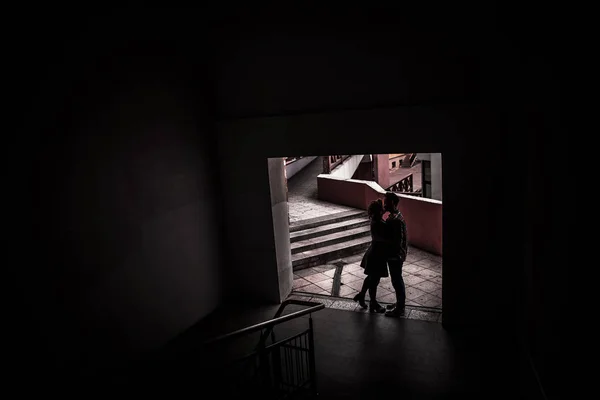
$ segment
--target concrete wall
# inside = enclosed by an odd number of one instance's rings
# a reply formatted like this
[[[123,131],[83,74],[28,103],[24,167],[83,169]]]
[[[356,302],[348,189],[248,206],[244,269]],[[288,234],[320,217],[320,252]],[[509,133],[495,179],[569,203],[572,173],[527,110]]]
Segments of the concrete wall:
[[[409,244],[440,256],[443,252],[442,245],[442,202],[434,200],[405,195],[397,195],[400,199],[399,208],[405,218],[407,225],[407,236]],[[357,180],[342,180],[322,174],[318,176],[319,198],[329,202],[366,210],[371,201],[384,198],[385,190],[373,182]]]
[[[219,237],[218,227],[225,227],[223,260],[219,268],[228,278],[227,295],[237,286],[252,292],[251,299],[273,297],[262,278],[277,269],[266,158],[287,154],[384,153],[392,149],[444,153],[444,326],[471,328],[502,338],[525,331],[550,399],[564,378],[557,347],[566,324],[556,324],[556,315],[565,315],[564,287],[566,246],[560,246],[567,220],[559,215],[561,209],[550,202],[559,186],[538,161],[548,160],[567,144],[560,120],[560,72],[550,64],[562,50],[557,30],[533,24],[553,24],[554,17],[537,18],[539,7],[514,13],[481,3],[476,10],[451,4],[420,19],[404,10],[387,12],[374,28],[365,29],[373,15],[361,9],[351,21],[312,20],[310,14],[294,13],[294,24],[273,10],[224,10],[228,23],[218,23],[211,32],[200,32],[206,25],[190,12],[169,20],[163,11],[153,19],[130,15],[98,16],[95,26],[84,19],[64,20],[26,14],[22,27],[46,33],[21,37],[28,42],[8,47],[9,98],[18,131],[9,141],[5,185],[12,191],[2,199],[10,234],[7,255],[14,256],[7,280],[11,309],[24,310],[8,332],[23,342],[18,359],[27,361],[28,372],[47,357],[22,355],[36,343],[52,343],[51,331],[66,344],[50,346],[62,356],[75,347],[73,339],[86,337],[72,316],[87,309],[85,281],[102,288],[103,278],[83,279],[82,270],[102,271],[104,266],[124,267],[124,254],[144,255],[166,275],[146,281],[142,294],[119,298],[127,310],[145,309],[145,327],[156,326],[160,336],[185,325],[194,313],[201,317],[214,303],[209,294],[198,303],[188,285],[205,276],[208,287],[214,284],[212,262],[190,272],[184,259],[210,259],[217,250],[208,244]],[[113,120],[91,111],[90,101],[102,109],[108,103],[97,93],[135,81],[137,93],[151,81],[169,82],[194,92],[203,92],[197,82],[211,82],[209,106],[194,104],[186,118],[170,118],[142,105],[157,101],[148,91],[134,101],[143,112],[131,113],[132,104],[124,102],[124,111],[115,110]],[[213,186],[198,185],[198,196],[167,196],[166,184],[182,181],[178,162],[194,170],[189,160],[202,158],[170,156],[196,150],[210,159],[210,168],[198,167],[202,174],[218,170],[224,186],[214,207],[207,206]],[[160,215],[192,230],[191,219],[167,210],[183,210],[195,202],[203,225],[196,236],[207,243],[195,252],[185,240],[174,242]],[[116,134],[91,140],[93,157],[80,168],[67,154],[91,148],[73,139],[86,129],[72,127],[74,119]],[[156,151],[152,157],[137,156],[138,141],[123,133],[141,126],[171,126],[174,120],[181,122],[160,140],[141,143]],[[122,197],[114,202],[105,193],[100,204],[93,202],[98,193],[68,184],[80,169],[91,188],[106,179]],[[522,153],[513,150],[526,147],[532,152],[529,182],[520,174],[506,174],[507,154],[512,162],[522,162]],[[71,199],[90,209],[76,230],[72,231],[64,217]],[[142,191],[125,159],[144,160],[158,158],[164,161],[142,168],[147,174]],[[153,55],[116,81],[110,74],[144,52]],[[219,119],[218,135],[203,135],[211,129],[200,121],[195,129],[190,122],[205,113]],[[172,293],[182,288],[180,297],[166,297],[159,312],[152,308],[165,285]],[[231,158],[245,160],[244,172],[220,164]],[[141,232],[157,232],[144,248],[135,244]],[[98,254],[97,269],[82,265],[88,254]],[[175,65],[189,65],[188,73],[175,72],[160,80]],[[541,199],[545,205],[527,219],[523,210],[536,208]],[[554,137],[561,138],[562,146],[539,146]],[[114,161],[116,167],[108,180],[101,172]],[[512,242],[510,260],[497,255],[506,253],[506,237]],[[536,182],[537,198],[526,191],[530,182]],[[170,257],[151,257],[171,246]],[[180,55],[198,56],[196,60],[177,61]],[[85,86],[94,80],[99,86],[93,92]],[[203,48],[202,37],[215,42]],[[180,198],[179,205],[161,200]],[[119,324],[104,322],[112,331]],[[466,187],[478,196],[465,196]],[[159,249],[150,249],[149,243],[159,243]],[[82,305],[74,314],[64,311]],[[165,143],[187,144],[162,148]],[[132,278],[123,286],[133,288]],[[194,216],[192,207],[184,214]]]
[[[310,163],[317,158],[316,156],[312,156],[310,157],[304,157],[293,162],[285,166],[287,180],[293,177],[294,175],[300,171]]]
[[[26,80],[21,81],[19,90],[27,94],[19,110],[21,132],[11,154],[11,165],[23,165],[12,173],[20,199],[14,221],[15,244],[11,247],[20,260],[11,266],[12,301],[19,312],[12,331],[22,343],[12,370],[18,371],[21,364],[32,374],[43,370],[43,377],[64,388],[72,382],[62,382],[108,366],[116,369],[145,350],[158,348],[214,310],[220,302],[222,292],[219,190],[214,172],[215,142],[203,66],[168,42],[170,34],[154,27],[149,31],[163,38],[149,46],[134,41],[116,24],[109,24],[116,37],[101,35],[101,25],[85,27],[67,41],[55,40],[32,44]],[[203,48],[198,40],[195,48]]]
[[[432,199],[441,201],[443,196],[442,195],[443,192],[442,187],[443,187],[442,180],[442,155],[439,153],[432,153],[431,156],[431,178],[432,192],[431,197]]]
[[[289,214],[287,196],[287,182],[285,174],[285,161],[281,158],[268,158],[268,166],[269,182],[271,197],[271,208],[273,224],[275,252],[277,265],[276,284],[274,282],[270,283],[277,286],[279,293],[279,297],[276,301],[283,301],[288,296],[292,289],[293,275],[291,255],[291,247],[289,237]]]
[[[345,205],[354,208],[366,210],[368,205],[372,201],[383,196],[386,192],[380,186],[373,182],[352,179],[348,180],[330,176],[326,174],[322,174],[317,177],[317,182],[319,195],[319,199],[325,201],[335,204]]]
[[[351,179],[357,169],[361,163],[362,159],[363,159],[364,155],[352,155],[342,163],[333,169],[330,174],[335,177],[343,179]]]
[[[375,158],[375,165],[376,177],[375,181],[382,187],[385,189],[390,186],[390,179],[389,158],[389,154],[377,154]]]
[[[352,177],[352,179],[363,180],[372,180],[373,178],[373,163],[372,161],[370,162],[362,162],[357,169]]]
[[[556,154],[562,153],[569,144],[568,135],[559,134],[560,118],[560,110],[549,107],[548,111],[534,110],[515,121],[514,129],[527,136],[526,127],[536,127],[536,134],[529,136],[526,153],[528,169],[526,189],[527,207],[522,215],[511,216],[513,220],[520,218],[526,223],[526,254],[523,272],[524,278],[520,312],[523,323],[526,340],[532,361],[549,398],[566,398],[570,396],[566,391],[562,396],[549,397],[561,390],[562,382],[579,372],[577,368],[570,373],[565,371],[565,365],[572,366],[579,364],[577,353],[570,350],[567,332],[573,328],[567,324],[556,324],[556,316],[568,313],[572,302],[564,301],[558,293],[571,292],[570,285],[564,281],[568,275],[570,280],[576,265],[572,260],[574,250],[568,237],[575,228],[571,218],[564,216],[564,210],[578,207],[568,198],[563,195],[563,183],[572,178],[568,169],[556,168]],[[545,129],[542,121],[547,121],[556,133],[549,138],[544,136]],[[503,162],[518,162],[519,152],[514,152],[518,154],[507,154],[508,159]],[[592,322],[584,323],[578,329],[585,330],[592,329]],[[501,189],[507,190],[511,187],[507,185]],[[551,176],[544,175],[551,170]],[[555,268],[557,264],[563,268]]]

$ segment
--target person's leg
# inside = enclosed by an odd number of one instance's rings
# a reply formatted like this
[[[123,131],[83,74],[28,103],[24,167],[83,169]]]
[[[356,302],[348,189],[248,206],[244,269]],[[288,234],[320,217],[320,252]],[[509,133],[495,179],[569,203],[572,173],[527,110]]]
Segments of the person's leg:
[[[369,293],[370,297],[369,308],[371,312],[377,312],[381,313],[385,312],[385,308],[380,305],[376,300],[377,292],[377,288],[380,282],[380,277],[371,277],[369,284]]]
[[[364,279],[362,287],[359,293],[363,298],[364,298],[369,288],[370,284],[370,277],[368,276]]]
[[[399,260],[390,259],[388,262],[391,280],[392,285],[395,291],[397,301],[395,307],[392,311],[388,311],[391,315],[395,312],[396,314],[404,311],[405,304],[406,294],[404,281],[403,280],[402,273],[403,261],[398,259]]]
[[[367,308],[367,304],[365,302],[365,296],[369,288],[370,284],[370,276],[368,276],[364,279],[363,284],[361,290],[354,298],[353,300],[358,302],[361,307],[365,309]]]
[[[378,277],[372,277],[370,280],[368,289],[370,297],[370,302],[373,303],[377,304],[376,297],[377,292],[377,288],[380,282],[380,278]]]

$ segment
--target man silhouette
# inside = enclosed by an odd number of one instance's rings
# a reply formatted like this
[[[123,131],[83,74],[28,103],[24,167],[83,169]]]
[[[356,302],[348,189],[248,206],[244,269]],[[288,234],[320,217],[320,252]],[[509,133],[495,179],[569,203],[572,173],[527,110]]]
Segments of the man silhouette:
[[[397,300],[396,304],[387,306],[388,311],[384,315],[394,317],[404,316],[405,311],[405,301],[406,295],[405,290],[405,286],[402,275],[402,267],[407,255],[407,230],[405,221],[402,215],[398,209],[399,198],[394,192],[389,192],[385,193],[384,210],[390,213],[386,221],[388,244],[388,255],[387,259],[392,285],[395,291]]]

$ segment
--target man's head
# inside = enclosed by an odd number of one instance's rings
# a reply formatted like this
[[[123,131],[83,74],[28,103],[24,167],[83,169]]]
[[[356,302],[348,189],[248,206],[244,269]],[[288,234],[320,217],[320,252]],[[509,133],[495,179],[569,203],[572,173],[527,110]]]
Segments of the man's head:
[[[397,208],[399,202],[399,198],[398,197],[395,193],[391,192],[387,192],[385,193],[384,202],[384,207],[385,211],[392,212],[393,212],[398,209]]]

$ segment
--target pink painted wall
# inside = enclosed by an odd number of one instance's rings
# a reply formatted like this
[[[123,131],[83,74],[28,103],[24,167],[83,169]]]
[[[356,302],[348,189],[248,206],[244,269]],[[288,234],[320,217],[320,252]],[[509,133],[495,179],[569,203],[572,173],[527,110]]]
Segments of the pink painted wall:
[[[411,245],[437,255],[442,255],[442,206],[441,202],[410,196],[400,195],[399,209],[407,222],[408,241]],[[318,179],[318,189],[319,199],[333,203],[366,210],[370,202],[379,198],[383,198],[385,192],[370,185],[365,181],[336,179],[321,175]]]
[[[408,243],[414,246],[437,255],[442,256],[442,204],[438,202],[434,202],[416,197],[401,195],[398,207],[405,219],[407,225]]]
[[[384,189],[390,186],[389,161],[389,154],[376,154],[375,157],[375,170],[376,174],[375,181]]]
[[[319,199],[333,203],[366,210],[369,203],[378,198],[383,198],[383,194],[379,193],[367,185],[365,181],[353,180],[345,180],[319,176],[317,180],[318,192]]]

